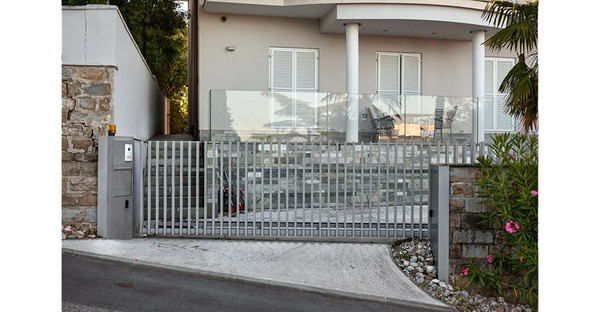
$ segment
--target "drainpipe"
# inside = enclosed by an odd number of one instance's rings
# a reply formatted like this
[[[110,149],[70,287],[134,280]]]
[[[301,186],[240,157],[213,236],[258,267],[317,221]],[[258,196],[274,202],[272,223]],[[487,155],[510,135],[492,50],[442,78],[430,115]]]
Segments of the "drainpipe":
[[[358,116],[359,112],[359,34],[359,23],[346,23],[346,51],[346,87],[348,95],[348,98],[346,110],[347,117],[346,122],[346,142],[350,143],[354,142],[358,142],[358,132],[359,120]]]
[[[485,47],[483,43],[485,40],[485,30],[476,30],[471,32],[473,34],[472,41],[473,54],[472,61],[473,75],[472,73],[473,83],[473,96],[475,100],[475,104],[473,115],[473,139],[477,142],[484,142],[484,136],[485,115],[484,96],[485,72]]]

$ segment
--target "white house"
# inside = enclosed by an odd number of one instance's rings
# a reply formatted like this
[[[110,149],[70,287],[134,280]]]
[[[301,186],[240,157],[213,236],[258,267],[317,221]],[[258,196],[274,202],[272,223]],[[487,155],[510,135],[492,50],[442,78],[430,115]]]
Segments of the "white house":
[[[443,116],[443,124],[451,127],[443,130],[444,140],[484,140],[484,134],[515,130],[515,121],[503,112],[504,107],[498,86],[515,61],[515,54],[505,51],[493,53],[481,44],[497,31],[481,18],[485,2],[464,0],[189,0],[192,16],[190,62],[191,119],[195,134],[201,139],[237,139],[246,140],[272,138],[279,134],[294,134],[300,137],[315,133],[333,140],[366,141],[376,125],[374,118],[388,115],[395,119],[392,137],[439,141],[439,131],[435,132],[436,107]],[[372,117],[368,107],[377,107],[382,115]]]

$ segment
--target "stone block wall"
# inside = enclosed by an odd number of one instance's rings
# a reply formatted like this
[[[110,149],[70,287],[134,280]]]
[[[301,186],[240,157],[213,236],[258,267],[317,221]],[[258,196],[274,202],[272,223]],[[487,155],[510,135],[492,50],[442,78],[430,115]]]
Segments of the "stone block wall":
[[[75,229],[96,234],[97,208],[98,136],[107,135],[109,124],[113,123],[114,118],[113,107],[113,97],[115,68],[111,66],[72,66],[62,65],[62,222],[64,226],[68,225]]]
[[[450,165],[450,171],[449,184],[450,188],[449,209],[449,278],[451,282],[460,284],[465,283],[466,279],[460,277],[461,271],[470,259],[476,259],[482,268],[491,270],[492,266],[486,261],[486,256],[492,253],[497,252],[504,235],[504,231],[490,227],[486,224],[481,224],[482,219],[481,212],[488,212],[489,208],[479,203],[483,199],[478,193],[479,189],[474,183],[480,176],[477,167],[472,165]]]

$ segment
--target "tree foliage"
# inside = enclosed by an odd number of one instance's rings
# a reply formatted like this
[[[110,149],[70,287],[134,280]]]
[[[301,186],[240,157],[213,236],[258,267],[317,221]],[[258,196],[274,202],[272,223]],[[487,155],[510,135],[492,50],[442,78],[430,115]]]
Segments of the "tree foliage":
[[[178,10],[180,3],[170,0],[62,0],[62,5],[108,4],[117,5],[134,39],[165,95],[170,101],[172,107],[171,112],[172,124],[179,125],[175,128],[170,129],[172,133],[187,133],[187,123],[182,124],[182,120],[188,120],[183,112],[187,113],[187,18],[185,13]]]
[[[518,60],[514,67],[509,71],[499,88],[500,92],[508,94],[506,104],[506,112],[520,120],[526,131],[537,129],[538,111],[538,64],[537,60],[538,16],[538,0],[528,1],[498,1],[494,0],[488,2],[481,17],[501,30],[486,41],[485,45],[493,50],[506,49],[517,52]]]

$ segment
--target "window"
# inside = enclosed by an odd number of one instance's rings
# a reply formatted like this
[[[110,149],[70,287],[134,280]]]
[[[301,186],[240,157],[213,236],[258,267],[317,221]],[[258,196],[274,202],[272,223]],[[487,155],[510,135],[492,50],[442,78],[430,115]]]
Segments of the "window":
[[[270,68],[269,90],[273,92],[270,98],[271,108],[271,128],[314,128],[318,126],[317,110],[318,106],[318,49],[269,48]]]
[[[377,93],[381,103],[394,105],[398,103],[399,95],[421,95],[421,55],[412,53],[377,52]],[[417,114],[420,109],[420,104],[419,97],[407,97],[407,110],[410,111],[416,110]]]
[[[486,58],[485,63],[485,95],[484,102],[485,106],[484,111],[485,115],[484,123],[485,131],[515,131],[515,120],[509,115],[504,112],[505,107],[506,95],[498,91],[499,87],[503,80],[514,65],[514,59],[508,58]]]

